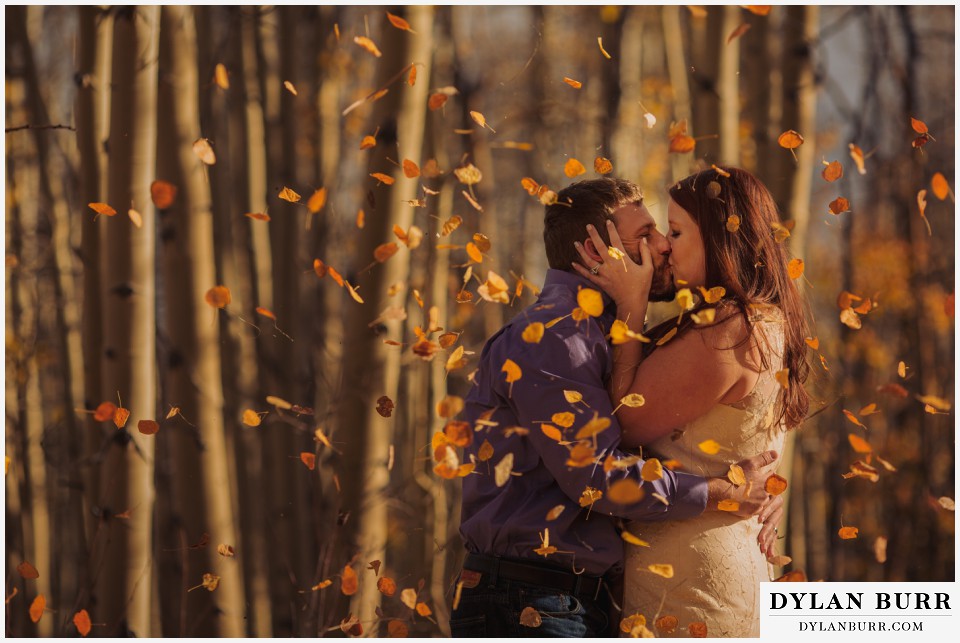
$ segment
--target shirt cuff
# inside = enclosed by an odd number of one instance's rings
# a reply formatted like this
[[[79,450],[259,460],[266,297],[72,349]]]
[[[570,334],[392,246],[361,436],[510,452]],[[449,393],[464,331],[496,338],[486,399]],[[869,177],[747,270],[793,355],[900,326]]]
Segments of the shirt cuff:
[[[674,472],[676,484],[676,492],[667,517],[670,520],[681,520],[698,516],[705,511],[708,499],[708,485],[705,478],[684,472]]]

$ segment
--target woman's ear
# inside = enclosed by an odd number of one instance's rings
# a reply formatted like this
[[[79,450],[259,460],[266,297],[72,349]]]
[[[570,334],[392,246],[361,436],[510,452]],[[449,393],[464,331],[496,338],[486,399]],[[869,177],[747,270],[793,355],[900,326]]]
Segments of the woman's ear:
[[[585,251],[590,258],[602,264],[603,260],[594,243],[592,239],[588,237],[583,243]]]

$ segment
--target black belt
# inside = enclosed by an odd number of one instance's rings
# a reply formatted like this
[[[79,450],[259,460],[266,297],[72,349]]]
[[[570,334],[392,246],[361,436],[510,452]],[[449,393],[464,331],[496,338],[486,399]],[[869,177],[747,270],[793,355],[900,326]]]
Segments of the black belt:
[[[468,553],[462,568],[489,575],[488,582],[494,587],[499,579],[512,580],[540,586],[560,592],[591,600],[596,600],[603,585],[603,577],[580,574],[538,564],[534,562],[526,562],[472,553]]]

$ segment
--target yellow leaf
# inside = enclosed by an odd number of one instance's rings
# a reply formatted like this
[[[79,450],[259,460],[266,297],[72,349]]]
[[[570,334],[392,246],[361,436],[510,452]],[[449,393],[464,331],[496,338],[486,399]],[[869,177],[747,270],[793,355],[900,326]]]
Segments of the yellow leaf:
[[[603,492],[597,489],[590,487],[586,487],[582,493],[578,503],[583,509],[590,506],[602,498]]]
[[[944,399],[936,396],[928,395],[923,395],[916,398],[923,404],[931,406],[938,411],[947,412],[951,409],[951,403]]]
[[[382,54],[374,42],[369,38],[362,36],[357,36],[352,40],[357,44],[373,55],[378,58],[382,56]]]
[[[862,328],[862,322],[858,314],[851,308],[846,308],[841,311],[839,317],[841,322],[845,325],[854,330]]]
[[[565,164],[564,169],[565,175],[569,178],[573,178],[586,172],[586,168],[576,158],[569,158]]]
[[[630,393],[629,395],[625,395],[620,398],[620,403],[633,409],[643,406],[647,402],[641,394],[637,393]]]
[[[622,479],[611,484],[607,491],[606,496],[613,503],[624,505],[636,503],[644,497],[645,493],[636,481],[629,479]]]
[[[674,577],[674,570],[672,565],[668,564],[652,564],[648,566],[648,570],[655,574],[663,577],[668,579]]]
[[[845,409],[844,408],[843,412],[845,416],[850,422],[859,427],[866,429],[867,427],[851,412]]]
[[[464,346],[458,346],[451,354],[446,362],[445,369],[448,372],[458,369],[466,364],[460,362],[463,358],[465,351]]]
[[[577,391],[565,390],[563,392],[565,398],[568,403],[575,404],[581,402],[583,398],[582,394]]]
[[[395,182],[395,179],[391,176],[383,173],[376,172],[368,175],[373,178],[377,179],[379,182],[389,186]]]
[[[569,428],[574,425],[575,418],[574,414],[569,412],[555,413],[551,419],[552,422],[564,428]]]
[[[621,538],[626,542],[636,546],[649,547],[651,545],[647,542],[642,540],[627,530],[623,530],[621,533]]]
[[[522,377],[522,372],[519,366],[514,362],[508,358],[505,361],[502,367],[501,371],[506,373],[506,382],[511,384]]]
[[[293,95],[295,96],[299,95],[293,83],[286,79],[283,83],[284,88]]]
[[[676,301],[682,310],[690,310],[694,305],[694,301],[692,293],[688,288],[682,288],[676,292]]]
[[[192,148],[195,155],[206,165],[214,165],[216,162],[216,156],[209,140],[205,138],[201,138],[194,141]]]
[[[482,180],[482,173],[477,167],[472,164],[466,166],[454,169],[454,174],[461,183],[470,186],[477,184]]]
[[[580,428],[575,437],[575,439],[580,440],[591,437],[607,429],[611,424],[611,419],[604,417],[599,417],[598,413],[594,412],[593,418]]]
[[[740,509],[740,503],[734,500],[728,499],[722,499],[718,504],[717,508],[721,511],[734,512]]]
[[[246,409],[243,413],[242,419],[243,423],[249,426],[254,427],[261,425],[261,415],[251,409]]]
[[[228,73],[225,66],[221,63],[218,63],[215,68],[215,81],[218,87],[224,90],[229,89],[229,82]]]
[[[470,115],[473,120],[482,127],[484,127],[491,130],[491,132],[495,133],[495,130],[487,124],[486,120],[483,114],[477,111],[469,111]]]
[[[408,588],[401,591],[400,599],[403,604],[412,610],[416,608],[415,607],[417,602],[417,591],[411,588]]]
[[[431,609],[423,602],[418,602],[415,607],[417,613],[421,616],[426,617],[431,615],[432,613]]]
[[[566,506],[561,504],[554,507],[547,513],[546,518],[547,521],[551,521],[556,519],[565,510]]]
[[[495,481],[496,487],[503,487],[507,482],[511,476],[514,462],[514,455],[512,452],[504,455],[504,456],[494,467]]]
[[[598,37],[598,45],[603,56],[608,59],[611,59],[611,55],[604,49],[602,42],[602,37]]]
[[[651,458],[646,460],[641,470],[641,478],[645,481],[652,482],[663,478],[663,468],[661,462],[655,458]]]
[[[484,440],[480,447],[478,451],[478,461],[484,462],[490,459],[494,454],[494,449],[492,445],[488,440]]]
[[[563,437],[559,429],[549,424],[542,424],[541,429],[542,433],[551,439],[557,442],[561,441]]]
[[[576,444],[571,448],[569,457],[565,464],[568,466],[579,468],[589,466],[593,464],[595,459],[595,451],[587,440]]]
[[[776,381],[780,384],[782,388],[786,390],[790,388],[789,373],[789,368],[785,368],[775,373],[775,377]]]
[[[703,452],[709,455],[716,455],[722,449],[721,445],[712,439],[708,439],[699,443],[697,446]]]
[[[301,197],[298,193],[287,187],[284,187],[279,194],[279,198],[292,203],[300,202]]]
[[[581,288],[577,294],[577,298],[578,306],[588,315],[592,317],[599,317],[603,312],[604,305],[602,296],[600,292],[591,288]]]
[[[729,481],[736,486],[740,486],[746,484],[746,478],[743,470],[738,464],[731,464],[728,471],[727,476]]]
[[[938,499],[938,504],[945,509],[949,511],[955,511],[955,504],[954,500],[945,496]]]
[[[661,346],[667,343],[677,335],[678,331],[678,327],[673,327],[659,339],[656,343],[657,346]]]
[[[568,77],[564,77],[562,81],[570,86],[575,89],[582,89],[582,83],[576,80],[572,79]]]

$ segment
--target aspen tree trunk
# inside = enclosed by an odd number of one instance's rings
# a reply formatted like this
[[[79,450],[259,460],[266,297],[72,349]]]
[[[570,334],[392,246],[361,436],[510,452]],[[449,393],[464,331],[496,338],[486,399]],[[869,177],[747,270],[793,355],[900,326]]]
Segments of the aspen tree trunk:
[[[736,166],[740,166],[740,93],[739,89],[740,71],[740,51],[741,37],[727,44],[726,39],[740,24],[742,10],[738,6],[729,5],[722,7],[721,33],[717,82],[719,98],[719,162]]]
[[[692,104],[691,95],[686,68],[686,58],[683,46],[683,32],[681,26],[680,16],[681,6],[665,6],[661,9],[663,22],[664,40],[666,48],[666,58],[670,82],[675,97],[673,106],[674,118],[679,122],[686,119],[689,124],[692,118]],[[671,180],[678,180],[689,174],[690,160],[687,155],[671,154]]]
[[[102,278],[101,301],[103,308],[105,355],[102,373],[104,395],[117,395],[131,414],[125,428],[119,430],[102,463],[100,516],[108,523],[109,538],[97,576],[94,621],[105,622],[109,635],[132,632],[139,636],[151,636],[153,472],[153,438],[141,435],[135,429],[140,420],[154,420],[157,412],[155,345],[154,257],[155,215],[148,188],[155,175],[157,63],[159,39],[159,6],[119,9],[115,22],[108,174],[109,178],[108,203],[115,205],[119,215],[105,222],[106,236],[101,251]],[[123,214],[132,205],[142,216],[143,228],[135,228]],[[129,511],[129,518],[114,517]]]
[[[53,308],[55,320],[50,326],[62,329],[58,351],[62,355],[61,389],[46,395],[42,405],[50,414],[64,418],[58,425],[63,434],[53,441],[46,458],[62,465],[53,468],[49,487],[51,508],[49,538],[51,549],[50,577],[53,583],[50,598],[60,605],[69,605],[77,598],[85,566],[86,554],[82,514],[83,506],[79,464],[82,453],[80,427],[82,423],[75,411],[83,402],[83,375],[79,312],[73,272],[73,253],[70,243],[70,214],[62,180],[68,175],[64,155],[51,145],[50,137],[63,135],[55,131],[35,129],[32,133],[38,158],[41,202],[47,203],[49,224],[52,228],[52,246],[49,256],[54,277],[51,281],[56,304]],[[28,118],[31,123],[50,123],[50,117],[44,101],[32,43],[29,38],[24,11],[15,9],[9,12],[21,51],[28,102]],[[65,624],[68,619],[56,619]],[[49,619],[48,629],[55,619]]]
[[[352,511],[355,517],[346,525],[342,562],[346,563],[357,550],[360,561],[383,560],[387,535],[386,490],[390,477],[386,467],[394,420],[376,414],[376,400],[384,394],[395,401],[398,388],[401,354],[395,348],[384,345],[366,326],[375,314],[389,304],[388,289],[390,284],[407,281],[408,263],[400,255],[375,268],[360,281],[362,295],[369,303],[362,306],[349,301],[343,349],[351,361],[343,376],[336,439],[346,440],[342,462],[345,467],[340,474],[344,511]],[[395,142],[399,158],[419,158],[422,147],[428,90],[427,84],[421,80],[412,87],[399,88],[387,95],[397,97],[393,101],[382,99],[374,104],[373,129],[379,125],[383,143],[389,150]],[[413,34],[386,27],[383,33],[383,58],[378,75],[378,86],[383,84],[408,62],[421,63],[417,77],[430,77],[433,9],[429,7],[411,7],[402,13],[417,33]],[[391,229],[394,224],[406,231],[413,222],[413,209],[402,201],[416,198],[417,183],[406,179],[398,169],[393,174],[397,181],[393,186],[373,188],[379,211],[369,216],[357,254],[360,266],[373,259],[374,247],[394,239]],[[364,580],[350,610],[365,623],[373,622],[380,598],[376,583]],[[384,160],[373,156],[370,171],[391,171]],[[397,337],[398,322],[389,320],[386,324],[391,337]]]
[[[210,307],[204,303],[204,295],[216,282],[213,258],[213,216],[211,210],[211,195],[205,167],[192,151],[192,143],[200,137],[197,55],[196,47],[197,37],[193,8],[172,5],[162,10],[162,30],[164,49],[168,56],[173,129],[165,133],[165,138],[174,141],[180,189],[172,214],[176,218],[173,236],[164,235],[173,264],[167,290],[173,345],[181,348],[184,367],[174,379],[170,392],[182,405],[182,413],[197,425],[199,442],[181,430],[180,458],[188,451],[198,470],[180,472],[184,479],[197,481],[202,488],[203,510],[201,521],[186,525],[190,533],[209,532],[212,544],[204,549],[204,568],[194,570],[199,576],[205,570],[222,578],[213,598],[216,608],[212,631],[220,636],[239,637],[246,634],[244,586],[239,560],[218,554],[218,545],[238,546],[237,522],[233,512],[235,487],[226,483],[230,478],[228,463],[233,456],[225,441],[220,355],[220,334]],[[184,503],[189,503],[193,487],[178,494]],[[196,578],[186,578],[188,585],[196,584]]]
[[[103,76],[110,71],[105,65],[107,57],[103,43],[113,43],[105,33],[97,34],[110,20],[92,5],[78,8],[78,59],[76,113],[77,143],[77,157],[75,164],[80,170],[80,204],[101,201],[100,181],[105,172],[98,149],[99,133],[103,125],[107,81]],[[100,335],[101,329],[99,296],[99,222],[88,213],[81,221],[81,259],[83,267],[82,300],[83,328],[82,332],[84,377],[84,408],[95,408],[101,399],[100,392]],[[97,505],[98,468],[87,464],[84,470],[84,518],[86,522],[86,542],[91,545],[97,524],[93,519],[92,508]],[[99,450],[101,440],[99,427],[91,415],[86,415],[83,426],[85,461]]]
[[[644,27],[647,8],[634,6],[625,9],[626,13],[622,25],[623,34],[620,38],[620,54],[618,58],[619,80],[620,91],[617,112],[619,116],[616,122],[611,144],[612,159],[614,163],[614,174],[635,181],[639,180],[644,162],[643,134],[645,125],[641,84],[643,76],[643,53],[645,41]]]
[[[690,44],[689,68],[684,71],[689,77],[692,102],[692,116],[688,133],[693,137],[698,138],[692,161],[699,159],[715,163],[720,149],[716,136],[720,133],[720,117],[721,109],[718,83],[720,73],[718,52],[725,42],[726,34],[721,34],[724,7],[711,6],[706,8],[708,15],[704,18],[688,15],[690,26],[688,40]],[[695,169],[691,168],[684,174],[688,174]]]

